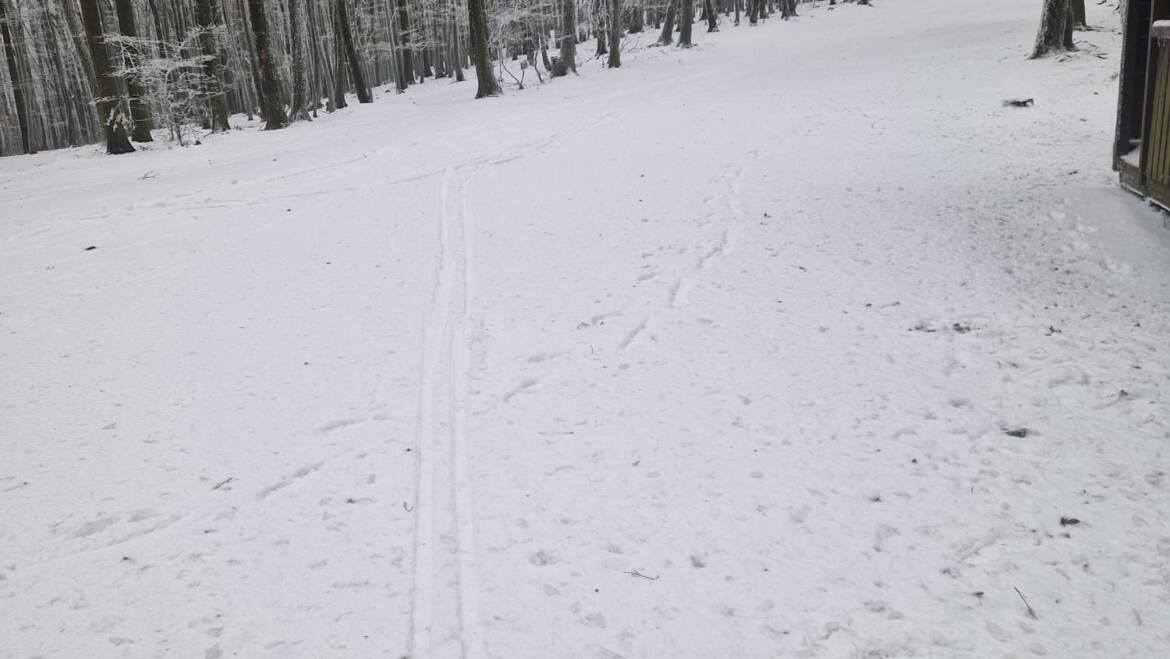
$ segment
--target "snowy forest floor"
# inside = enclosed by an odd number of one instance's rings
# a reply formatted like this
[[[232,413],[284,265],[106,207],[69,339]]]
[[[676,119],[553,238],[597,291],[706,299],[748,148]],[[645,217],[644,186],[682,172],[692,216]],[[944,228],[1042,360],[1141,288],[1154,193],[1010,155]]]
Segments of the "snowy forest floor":
[[[800,20],[697,34],[698,47],[631,50],[619,71],[588,63],[579,76],[476,102],[471,84],[431,83],[277,133],[241,130],[192,146],[107,158],[95,147],[0,160],[0,656],[7,657],[892,657],[1152,657],[1170,654],[1170,240],[1161,215],[1119,189],[1109,164],[1119,51],[1116,13],[1093,4],[1080,54],[1029,63],[1039,2],[887,0],[875,7],[806,8]],[[1003,107],[1015,97],[1036,98],[1032,108]]]

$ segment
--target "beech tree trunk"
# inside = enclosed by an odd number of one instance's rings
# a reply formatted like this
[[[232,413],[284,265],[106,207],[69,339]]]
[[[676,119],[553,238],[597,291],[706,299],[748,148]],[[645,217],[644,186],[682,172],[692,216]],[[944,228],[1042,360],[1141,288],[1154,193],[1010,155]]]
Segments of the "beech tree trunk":
[[[399,45],[399,64],[401,68],[400,81],[400,87],[404,87],[413,81],[414,71],[414,65],[411,47],[410,29],[410,22],[406,0],[397,0],[397,10]]]
[[[248,7],[259,65],[260,79],[259,83],[261,115],[265,122],[265,130],[276,130],[286,127],[287,119],[280,95],[275,63],[272,56],[269,37],[267,18],[262,0],[248,0]]]
[[[683,48],[688,48],[692,46],[692,30],[694,19],[694,0],[680,0],[682,6],[679,21],[679,46]]]
[[[292,98],[289,121],[310,120],[307,106],[308,102],[308,80],[305,65],[306,57],[304,39],[304,20],[300,5],[303,0],[288,0],[290,53],[291,57]]]
[[[1071,0],[1071,8],[1074,28],[1084,28],[1088,27],[1087,22],[1086,9],[1085,0]]]
[[[1030,59],[1035,59],[1050,53],[1076,50],[1073,41],[1073,24],[1072,5],[1070,0],[1044,0],[1043,14],[1035,46]]]
[[[219,56],[216,40],[212,32],[217,24],[216,14],[217,14],[216,0],[196,0],[196,21],[202,31],[199,38],[201,53],[207,58],[204,64],[204,73],[209,83],[208,95],[211,129],[215,131],[230,131],[226,99],[220,79],[220,68]]]
[[[605,8],[601,0],[593,0],[593,8],[592,12],[593,20],[593,26],[596,38],[596,43],[595,58],[599,58],[603,55],[607,54],[606,39],[607,32],[605,28]]]
[[[95,80],[96,102],[100,121],[104,124],[108,154],[115,155],[135,152],[134,147],[130,144],[129,133],[131,121],[128,115],[115,78],[111,76],[112,71],[109,56],[104,43],[104,35],[98,0],[80,0],[82,20],[93,64]]]
[[[358,56],[351,30],[347,7],[345,0],[336,0],[337,18],[346,55],[349,62],[352,79],[359,102],[363,104],[372,102],[372,93],[367,83],[362,63]]]
[[[676,13],[676,7],[679,0],[671,0],[666,12],[663,22],[662,30],[657,44],[664,46],[673,44],[673,36]]]
[[[126,81],[131,114],[134,124],[131,138],[138,142],[152,142],[153,138],[151,133],[152,119],[149,101],[137,73],[126,74]],[[131,0],[114,0],[120,30],[124,36],[134,39],[138,37],[133,8]],[[137,45],[132,40],[125,47],[134,65],[141,64],[143,55]]]
[[[23,152],[28,154],[35,153],[31,137],[31,129],[25,95],[25,83],[17,59],[13,32],[10,28],[8,19],[4,4],[4,0],[0,0],[0,36],[3,40],[8,68],[12,85]]]
[[[500,95],[501,89],[492,69],[488,43],[489,39],[484,0],[468,0],[468,7],[470,34],[470,47],[472,59],[476,69],[478,84],[476,98],[481,98]]]
[[[577,38],[576,7],[575,0],[563,0],[562,7],[562,33],[560,39],[560,52],[559,56],[562,64],[566,71],[570,71],[576,74],[576,44]]]
[[[617,68],[621,67],[620,54],[622,27],[623,19],[621,7],[621,0],[612,0],[610,7],[609,44],[609,48],[607,68]]]

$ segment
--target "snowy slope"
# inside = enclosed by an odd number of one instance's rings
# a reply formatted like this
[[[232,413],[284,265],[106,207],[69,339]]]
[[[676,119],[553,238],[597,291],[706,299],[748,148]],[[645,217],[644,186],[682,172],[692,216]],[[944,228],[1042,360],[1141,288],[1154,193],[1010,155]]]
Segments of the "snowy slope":
[[[0,160],[0,515],[0,657],[990,657],[1155,657],[1170,654],[1170,381],[1170,241],[1161,216],[1118,189],[1108,163],[1118,50],[1115,13],[1094,4],[1080,54],[1066,60],[1024,61],[1040,13],[1034,2],[886,0],[877,7],[804,8],[801,19],[698,35],[696,49],[638,49],[614,72],[589,63],[578,77],[474,102],[469,85],[430,84],[275,134],[243,129],[196,146],[107,159],[92,148]],[[1035,97],[1035,108],[1003,108],[1012,97]]]

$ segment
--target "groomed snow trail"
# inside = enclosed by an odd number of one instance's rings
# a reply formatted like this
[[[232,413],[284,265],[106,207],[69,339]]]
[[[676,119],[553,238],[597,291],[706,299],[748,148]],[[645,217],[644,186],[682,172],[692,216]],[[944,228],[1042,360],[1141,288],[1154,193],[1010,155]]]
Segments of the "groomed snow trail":
[[[474,229],[466,202],[465,187],[474,173],[462,173],[453,165],[443,174],[438,232],[438,262],[432,306],[427,319],[419,389],[416,494],[415,569],[411,611],[410,657],[482,657],[482,643],[478,622],[478,585],[475,551],[475,525],[468,460],[467,427],[471,339],[469,334],[474,300]]]
[[[698,35],[695,49],[642,48],[653,35],[631,36],[619,71],[589,59],[577,76],[474,102],[469,84],[431,83],[271,134],[250,126],[191,147],[104,158],[95,147],[0,161],[0,657],[350,657],[516,659],[879,657],[1158,657],[1170,654],[1170,475],[1170,244],[1161,216],[1118,189],[1110,163],[1118,47],[1113,7],[1093,5],[1077,56],[1026,62],[1040,11],[1029,1],[884,0],[875,6],[802,7],[801,18]],[[1036,98],[1033,108],[1004,108],[1013,97]]]

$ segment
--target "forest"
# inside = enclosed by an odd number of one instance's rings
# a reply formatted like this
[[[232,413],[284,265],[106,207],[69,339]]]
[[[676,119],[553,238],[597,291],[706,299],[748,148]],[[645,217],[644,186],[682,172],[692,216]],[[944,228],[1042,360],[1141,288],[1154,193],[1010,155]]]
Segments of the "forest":
[[[346,107],[349,102],[373,102],[372,88],[390,84],[397,91],[432,80],[464,81],[472,69],[476,97],[494,96],[507,86],[518,86],[575,73],[579,57],[604,58],[609,67],[620,67],[622,51],[633,38],[643,45],[691,47],[697,31],[718,31],[721,25],[755,25],[771,17],[792,18],[803,0],[385,0],[0,0],[0,30],[7,64],[0,71],[0,156],[104,142],[110,154],[132,152],[134,143],[150,142],[160,129],[181,145],[197,140],[199,131],[230,131],[232,115],[259,116],[270,130]],[[870,0],[840,0],[867,5]]]

